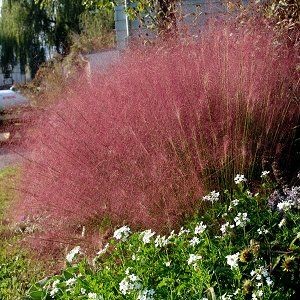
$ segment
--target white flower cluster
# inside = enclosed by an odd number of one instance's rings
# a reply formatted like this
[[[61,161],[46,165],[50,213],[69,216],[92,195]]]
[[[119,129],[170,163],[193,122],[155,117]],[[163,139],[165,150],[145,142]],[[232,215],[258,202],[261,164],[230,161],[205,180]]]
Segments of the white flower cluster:
[[[286,219],[284,218],[279,222],[278,226],[279,228],[283,227],[286,223]]]
[[[255,280],[259,281],[261,282],[257,283],[257,287],[261,287],[263,284],[262,280],[265,279],[266,284],[269,286],[271,286],[273,283],[273,281],[272,281],[269,273],[265,267],[260,267],[256,269],[251,271],[250,274]]]
[[[239,204],[239,200],[237,199],[233,199],[235,200],[232,200],[229,206],[228,211],[231,211],[233,207],[235,207]]]
[[[98,295],[95,293],[90,292],[87,296],[88,296],[88,300],[101,300],[105,299],[102,297],[104,296]]]
[[[154,300],[154,296],[155,292],[153,289],[145,289],[141,291],[140,291],[137,299],[140,300]]]
[[[235,184],[237,184],[237,185],[241,183],[246,182],[247,180],[243,174],[237,174],[234,179]]]
[[[261,176],[261,178],[266,178],[270,173],[270,171],[262,171]]]
[[[57,293],[58,293],[59,289],[57,286],[60,282],[59,280],[54,280],[52,284],[52,288],[50,292],[51,299],[52,298],[54,298]]]
[[[187,262],[189,266],[190,265],[193,264],[195,266],[197,261],[202,259],[202,256],[193,254],[190,254]]]
[[[293,206],[293,203],[290,201],[283,201],[277,204],[277,206],[278,210],[282,211],[286,211],[290,210]]]
[[[131,232],[131,229],[126,225],[120,228],[115,231],[113,237],[114,235],[114,238],[118,240],[125,241],[129,236]]]
[[[264,235],[269,233],[269,230],[265,229],[264,225],[263,227],[258,229],[257,231],[259,235],[263,235],[264,233]]]
[[[207,227],[207,225],[204,225],[202,221],[197,225],[196,226],[194,232],[196,234],[202,234],[205,230]]]
[[[227,223],[221,225],[220,232],[221,230],[223,236],[224,235],[226,234],[228,229],[230,226],[229,222],[225,222]]]
[[[125,295],[133,291],[137,290],[141,290],[142,286],[140,278],[134,274],[129,274],[129,272],[125,272],[128,274],[127,275],[119,284],[119,289],[122,294]]]
[[[255,282],[255,287],[257,289],[252,292],[252,300],[257,300],[262,298],[263,296],[263,292],[261,289],[263,286],[265,280],[265,283],[269,286],[273,285],[273,282],[270,276],[270,275],[265,267],[260,267],[255,270],[251,270],[250,274]]]
[[[221,300],[231,300],[233,296],[229,294],[226,293],[221,296]]]
[[[258,291],[253,292],[251,296],[253,296],[251,298],[252,300],[256,300],[261,299],[261,298],[263,295],[263,291],[262,290],[258,290]]]
[[[220,193],[215,191],[210,192],[208,195],[207,195],[203,197],[203,200],[209,202],[213,203],[218,201],[219,199],[219,197]]]
[[[155,246],[156,248],[160,248],[165,246],[169,244],[170,240],[169,242],[169,239],[164,236],[162,236],[158,235],[155,240],[155,242],[154,240]]]
[[[226,293],[221,296],[221,300],[229,300],[236,299],[238,294],[240,293],[240,289],[239,288],[232,294],[228,294]]]
[[[150,242],[151,236],[152,238],[155,234],[155,233],[153,230],[152,232],[150,228],[149,230],[146,230],[141,233],[142,240],[144,244],[146,244],[150,243]]]
[[[67,287],[68,285],[69,287],[73,286],[76,282],[76,278],[70,278],[65,282]]]
[[[227,261],[227,263],[231,268],[232,269],[237,268],[238,266],[238,262],[240,253],[238,252],[236,253],[231,255],[227,255],[226,257]]]
[[[74,248],[67,254],[66,259],[69,263],[71,263],[75,257],[76,255],[80,253],[80,246],[77,246]]]
[[[192,246],[195,246],[199,244],[200,243],[200,239],[198,237],[194,237],[190,240],[189,244]]]
[[[239,212],[237,216],[234,218],[235,226],[238,227],[245,227],[246,225],[250,220],[247,215],[247,212],[241,213]]]
[[[190,232],[190,230],[186,229],[185,229],[182,227],[181,227],[179,232],[178,235],[179,236],[186,234],[189,234]]]
[[[296,187],[292,187],[291,189],[287,188],[284,190],[285,196],[283,200],[277,204],[277,206],[278,210],[283,211],[287,211],[291,209],[292,208],[300,209],[300,187],[298,186]]]

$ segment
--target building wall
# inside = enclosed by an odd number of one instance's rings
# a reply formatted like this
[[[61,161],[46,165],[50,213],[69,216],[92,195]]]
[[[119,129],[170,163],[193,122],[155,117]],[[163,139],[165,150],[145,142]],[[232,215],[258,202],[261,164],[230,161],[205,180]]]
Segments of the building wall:
[[[26,74],[21,73],[20,66],[18,63],[13,69],[11,73],[11,77],[9,78],[5,78],[5,73],[4,75],[1,71],[0,74],[0,87],[3,86],[9,86],[15,83],[23,83],[29,81],[31,78],[29,74],[28,73]]]
[[[226,12],[226,8],[224,5],[222,0],[182,0],[178,2],[178,15],[179,15],[177,27],[180,29],[184,30],[187,26],[190,27],[194,25],[195,27],[204,25],[208,18],[215,15],[222,14]],[[128,5],[130,5],[128,0],[123,0],[123,5],[120,5],[115,8],[115,25],[117,45],[118,48],[121,49],[125,48],[128,42],[129,38],[141,35],[147,31],[145,28],[141,29],[137,20],[133,21],[130,21],[124,11]]]

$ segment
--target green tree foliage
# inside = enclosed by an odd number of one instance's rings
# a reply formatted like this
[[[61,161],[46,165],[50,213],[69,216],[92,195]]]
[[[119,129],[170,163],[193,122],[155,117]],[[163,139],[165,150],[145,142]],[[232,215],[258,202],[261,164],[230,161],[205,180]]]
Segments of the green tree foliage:
[[[6,72],[20,61],[21,72],[25,74],[25,67],[28,62],[32,75],[34,76],[40,63],[45,60],[45,41],[44,37],[46,30],[50,23],[47,21],[45,13],[39,9],[36,3],[32,0],[26,1],[4,0],[1,11],[0,28],[1,61],[2,71]]]
[[[1,10],[0,26],[1,64],[2,70],[5,72],[20,62],[22,72],[25,73],[25,65],[28,64],[32,75],[34,76],[39,66],[45,59],[47,53],[56,50],[59,54],[66,55],[69,53],[72,42],[72,35],[81,33],[82,29],[81,16],[86,9],[83,4],[84,0],[56,0],[52,1],[46,0],[3,0],[3,4]]]
[[[159,35],[163,35],[167,34],[172,33],[176,30],[176,3],[181,0],[127,0],[127,6],[126,11],[130,19],[136,19],[140,20],[142,24],[146,27],[156,31]],[[112,8],[117,5],[124,4],[126,0],[85,0],[84,3],[86,7],[90,8],[94,8],[110,10]]]

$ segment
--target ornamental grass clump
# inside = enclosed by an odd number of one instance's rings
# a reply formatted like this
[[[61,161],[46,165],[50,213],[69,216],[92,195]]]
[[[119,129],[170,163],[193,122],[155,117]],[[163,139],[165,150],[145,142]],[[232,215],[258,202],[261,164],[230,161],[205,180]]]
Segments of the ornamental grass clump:
[[[105,219],[114,224],[128,224],[134,228],[149,228],[161,232],[179,226],[180,222],[202,205],[201,198],[208,190],[217,190],[238,171],[243,172],[247,177],[259,171],[262,157],[287,157],[292,137],[292,128],[298,124],[299,104],[295,98],[296,89],[295,56],[286,46],[274,43],[271,31],[261,27],[236,27],[226,24],[212,25],[194,41],[186,40],[133,50],[125,55],[107,74],[96,74],[88,83],[83,79],[74,83],[60,101],[45,111],[40,117],[28,141],[28,158],[24,164],[20,204],[16,211],[18,215],[28,216],[41,215],[41,229],[47,233],[74,236],[76,245]]]

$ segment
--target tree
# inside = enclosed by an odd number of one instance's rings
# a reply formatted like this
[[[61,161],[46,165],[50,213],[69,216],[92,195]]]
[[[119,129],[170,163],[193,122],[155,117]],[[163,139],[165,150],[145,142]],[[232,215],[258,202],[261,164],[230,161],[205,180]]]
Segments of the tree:
[[[19,62],[21,67],[21,71],[25,73],[25,65],[28,64],[30,68],[32,76],[34,76],[39,66],[45,59],[48,54],[55,49],[59,54],[68,55],[72,41],[71,36],[74,33],[80,33],[82,29],[81,27],[80,16],[86,10],[82,0],[66,0],[60,1],[56,0],[52,1],[46,0],[3,0],[1,11],[0,26],[0,46],[1,52],[0,59],[2,70],[9,70]]]

